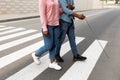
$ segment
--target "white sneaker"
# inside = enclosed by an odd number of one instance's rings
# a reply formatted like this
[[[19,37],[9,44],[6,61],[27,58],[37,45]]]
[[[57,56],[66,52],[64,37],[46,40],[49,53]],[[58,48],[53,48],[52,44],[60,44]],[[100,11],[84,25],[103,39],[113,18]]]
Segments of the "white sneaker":
[[[35,64],[39,65],[40,63],[39,57],[35,56],[35,51],[33,54],[32,52],[32,57],[34,61]]]
[[[56,70],[61,70],[62,68],[55,62],[49,64],[49,68],[52,68]]]

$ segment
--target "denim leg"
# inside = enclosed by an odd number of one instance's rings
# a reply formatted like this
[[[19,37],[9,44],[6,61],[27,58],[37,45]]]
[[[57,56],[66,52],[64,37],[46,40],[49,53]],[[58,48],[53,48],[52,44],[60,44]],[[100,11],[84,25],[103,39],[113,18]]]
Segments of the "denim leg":
[[[66,35],[68,28],[68,24],[67,24],[62,20],[60,20],[60,29],[59,42],[56,47],[56,55],[60,55],[60,52],[61,46],[66,36]]]
[[[52,48],[53,42],[53,34],[52,27],[48,27],[48,29],[49,35],[47,37],[43,35],[44,42],[44,46],[43,46],[37,50],[35,55],[38,56],[40,56],[44,53]],[[42,33],[43,33],[43,32],[42,31]]]
[[[61,42],[61,37],[60,39],[61,31],[59,31],[58,38],[58,42],[57,40],[56,45],[55,52],[56,56],[60,54]]]
[[[50,59],[55,59],[56,53],[56,46],[58,45],[59,41],[59,36],[58,36],[60,33],[60,27],[59,26],[55,26],[53,30],[53,45],[51,49],[49,51],[50,55],[49,56]]]
[[[70,44],[72,51],[72,52],[74,55],[78,54],[77,48],[75,40],[75,36],[74,27],[74,22],[70,24],[69,27],[67,34],[69,39]]]

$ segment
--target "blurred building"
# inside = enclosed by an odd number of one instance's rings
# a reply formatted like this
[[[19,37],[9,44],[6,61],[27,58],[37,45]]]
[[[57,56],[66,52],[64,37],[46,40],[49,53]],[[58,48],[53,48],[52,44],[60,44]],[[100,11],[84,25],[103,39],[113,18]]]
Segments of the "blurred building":
[[[103,4],[100,0],[74,0],[76,5],[76,10],[85,10],[98,9],[102,8]]]
[[[0,0],[0,14],[18,14],[21,13],[19,14],[24,13],[38,13],[38,0]],[[101,4],[99,0],[75,0],[76,8],[76,10],[85,10],[99,8],[101,7]]]
[[[17,14],[22,13],[29,13],[38,12],[38,5],[37,7],[38,3],[38,0],[0,0],[0,14],[10,14],[19,13]]]

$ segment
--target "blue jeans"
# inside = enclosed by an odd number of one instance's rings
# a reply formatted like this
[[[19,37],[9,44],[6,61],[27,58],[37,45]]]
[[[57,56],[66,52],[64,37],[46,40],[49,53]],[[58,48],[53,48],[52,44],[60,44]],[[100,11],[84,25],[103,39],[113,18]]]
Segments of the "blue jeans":
[[[70,45],[73,55],[79,54],[78,53],[77,48],[75,40],[75,35],[74,28],[74,24],[73,20],[72,23],[69,23],[65,21],[61,20],[60,21],[60,32],[61,30],[60,34],[59,39],[60,37],[60,43],[57,45],[56,50],[56,55],[60,55],[60,52],[61,46],[66,36],[66,34],[67,34],[69,41]]]
[[[43,46],[36,51],[35,54],[36,56],[40,56],[47,51],[49,51],[49,58],[51,59],[55,59],[55,55],[57,55],[55,53],[56,45],[58,41],[58,36],[60,33],[60,31],[59,26],[48,26],[48,33],[49,35],[47,37],[43,35],[44,41],[44,46]],[[42,31],[42,33],[43,33],[43,32]]]

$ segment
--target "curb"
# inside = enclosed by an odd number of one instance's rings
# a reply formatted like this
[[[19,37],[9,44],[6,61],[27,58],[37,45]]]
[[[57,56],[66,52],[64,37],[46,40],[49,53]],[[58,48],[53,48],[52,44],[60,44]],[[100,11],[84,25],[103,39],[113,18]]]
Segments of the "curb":
[[[0,23],[7,22],[16,21],[26,19],[39,18],[41,16],[38,15],[34,15],[36,16],[31,16],[23,17],[19,17],[15,18],[7,19],[0,20]],[[95,10],[104,10],[102,9],[93,9],[89,10],[80,10],[82,11],[78,10],[75,10],[75,12],[82,12]],[[106,9],[110,9],[108,8],[103,8]]]
[[[15,21],[26,19],[37,18],[40,16],[38,15],[34,16],[30,16],[26,17],[14,18],[10,19],[0,20],[0,23],[6,22]]]

